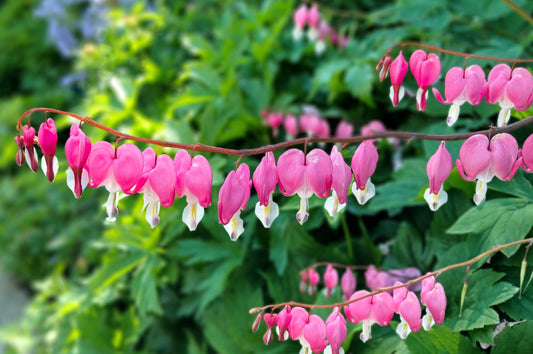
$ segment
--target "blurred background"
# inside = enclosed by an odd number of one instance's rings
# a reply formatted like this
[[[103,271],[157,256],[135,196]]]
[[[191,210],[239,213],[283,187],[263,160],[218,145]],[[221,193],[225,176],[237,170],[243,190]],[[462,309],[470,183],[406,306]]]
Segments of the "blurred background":
[[[135,0],[10,0],[0,3],[0,142],[3,148],[0,154],[0,339],[4,353],[283,353],[299,351],[298,342],[275,342],[267,348],[262,341],[264,326],[255,334],[250,329],[255,316],[247,314],[251,307],[290,300],[320,303],[343,300],[339,290],[330,299],[299,293],[300,270],[317,261],[378,266],[385,269],[416,267],[423,273],[478,254],[483,245],[459,235],[445,235],[445,229],[470,207],[473,184],[462,181],[455,169],[446,185],[450,200],[438,214],[430,212],[422,196],[428,184],[424,166],[439,142],[377,142],[381,160],[373,180],[378,194],[365,206],[359,206],[351,194],[346,211],[330,218],[317,196],[311,199],[309,221],[301,227],[294,218],[300,199],[274,194],[281,210],[271,229],[264,229],[251,210],[258,199],[254,191],[243,216],[246,231],[237,242],[232,242],[218,220],[216,205],[218,190],[236,158],[205,153],[214,171],[213,202],[194,234],[180,221],[185,201],[177,199],[173,207],[160,209],[161,224],[152,230],[141,213],[142,198],[134,195],[120,200],[117,222],[105,221],[106,190],[88,188],[77,201],[66,186],[64,145],[73,119],[41,113],[31,114],[31,124],[37,129],[47,116],[55,119],[59,135],[59,174],[51,185],[39,169],[36,174],[15,164],[15,122],[24,111],[34,107],[51,107],[90,117],[107,126],[134,135],[190,144],[200,143],[231,148],[250,148],[283,141],[291,134],[281,125],[276,136],[263,117],[272,112],[296,116],[311,112],[325,121],[332,137],[341,121],[348,122],[355,136],[365,124],[378,119],[389,129],[443,134],[484,128],[494,122],[499,108],[485,104],[462,108],[460,121],[451,129],[444,123],[448,108],[430,97],[426,111],[417,113],[413,94],[418,86],[410,74],[406,79],[407,96],[396,109],[390,104],[388,79],[380,84],[375,67],[384,52],[393,44],[410,39],[454,50],[503,57],[533,57],[531,25],[503,2],[494,0],[429,2],[422,0],[372,1],[317,1],[321,17],[330,28],[318,49],[316,41],[293,38],[293,12],[302,4],[298,1],[264,0],[141,1]],[[390,327],[373,331],[374,339],[364,346],[356,337],[347,341],[347,352],[385,352],[396,350],[418,352],[420,338],[432,344],[432,334],[401,341]],[[441,328],[437,334],[469,352],[476,350],[476,342],[490,338],[492,328],[485,322],[466,334]],[[459,292],[465,272],[442,281],[451,294]],[[464,64],[464,59],[440,54],[443,70]],[[93,142],[114,138],[87,125],[83,129]],[[446,145],[456,159],[461,141]],[[347,146],[343,151],[348,164],[356,146]],[[243,159],[254,171],[260,156]],[[520,256],[507,261],[505,267],[519,267]],[[515,1],[531,14],[533,2]],[[501,197],[503,188],[496,187],[488,196]],[[487,70],[494,63],[472,59]],[[174,150],[153,147],[159,153],[175,154]],[[522,142],[531,129],[515,134]],[[349,327],[352,337],[361,327]],[[358,274],[359,285],[364,288],[362,274]],[[442,76],[436,86],[443,92]],[[329,154],[331,144],[322,146]],[[406,59],[412,50],[404,49]]]

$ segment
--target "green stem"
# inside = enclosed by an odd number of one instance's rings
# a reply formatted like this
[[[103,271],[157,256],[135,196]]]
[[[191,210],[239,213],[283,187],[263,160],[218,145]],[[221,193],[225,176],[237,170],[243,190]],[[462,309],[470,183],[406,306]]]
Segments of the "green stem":
[[[350,232],[348,226],[346,219],[346,213],[343,213],[340,219],[341,219],[341,223],[343,230],[345,238],[346,245],[349,258],[349,259],[353,259],[353,249]]]

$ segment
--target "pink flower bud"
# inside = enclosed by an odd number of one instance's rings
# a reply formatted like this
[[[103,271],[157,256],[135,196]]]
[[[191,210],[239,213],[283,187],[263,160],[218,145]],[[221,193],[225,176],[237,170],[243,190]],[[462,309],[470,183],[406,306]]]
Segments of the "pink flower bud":
[[[279,209],[277,204],[273,201],[272,196],[275,190],[278,180],[277,170],[273,153],[270,151],[263,157],[253,175],[253,184],[258,194],[259,201],[255,207],[255,214],[261,221],[264,227],[269,228],[274,220],[276,219],[279,214]]]
[[[286,115],[283,122],[284,128],[287,132],[292,138],[296,137],[298,134],[298,123],[296,119],[293,115]]]
[[[525,171],[529,173],[533,172],[533,134],[532,134],[524,141],[521,151],[523,160],[522,161],[521,168]]]
[[[291,309],[291,320],[288,327],[289,335],[292,340],[299,339],[303,334],[303,329],[305,325],[309,322],[309,316],[308,311],[301,307],[295,307]]]
[[[356,279],[353,273],[349,267],[346,267],[346,269],[341,278],[341,288],[343,292],[346,299],[349,299],[354,292],[356,288]]]
[[[427,54],[422,50],[418,49],[410,57],[409,65],[412,73],[419,87],[416,97],[417,99],[417,107],[419,111],[423,111],[426,107],[427,93],[427,88],[437,79],[440,74],[441,66],[438,56],[432,53]]]
[[[278,340],[281,341],[288,339],[289,335],[288,328],[291,322],[292,316],[291,311],[291,307],[287,305],[285,305],[285,307],[279,312],[278,317],[278,322],[277,322],[279,334],[278,332]]]
[[[443,189],[443,184],[450,174],[453,167],[452,157],[445,147],[445,141],[442,141],[436,152],[429,160],[426,167],[429,181],[429,188],[424,192],[424,197],[432,211],[436,211],[440,206],[447,202],[447,194]]]
[[[326,201],[324,207],[333,218],[338,212],[344,208],[347,203],[348,190],[352,179],[352,175],[350,167],[346,163],[341,153],[337,151],[336,146],[333,146],[330,156],[332,163],[332,195]]]
[[[375,195],[375,188],[370,179],[376,168],[378,160],[378,154],[377,149],[372,142],[366,140],[361,143],[355,152],[351,162],[351,165],[355,180],[352,186],[352,191],[361,205],[365,204],[367,201]]]
[[[312,295],[313,295],[320,278],[319,274],[313,268],[309,268],[308,272],[309,282],[309,294]]]
[[[262,319],[263,313],[264,312],[260,312],[256,317],[252,325],[252,331],[255,332],[257,331],[260,325]]]
[[[89,139],[81,130],[78,124],[73,124],[70,129],[70,135],[65,144],[65,150],[66,156],[70,169],[67,173],[67,184],[74,194],[75,198],[80,198],[83,190],[88,183],[89,177],[87,172],[84,168],[86,162],[91,150],[91,143]]]
[[[295,26],[301,29],[303,29],[305,26],[308,20],[308,9],[306,4],[302,4],[294,13],[293,18]]]
[[[307,15],[307,19],[310,27],[315,28],[317,28],[320,22],[320,13],[316,4],[313,4]]]
[[[308,323],[304,326],[302,331],[303,335],[301,341],[305,348],[307,342],[309,348],[315,353],[320,353],[324,350],[327,345],[326,336],[326,326],[322,318],[317,315],[310,315]]]
[[[236,171],[231,171],[226,178],[219,192],[218,207],[219,219],[219,223],[223,224],[232,241],[236,241],[240,235],[244,232],[243,222],[240,216],[240,211],[246,208],[247,202],[250,196],[250,191],[252,183],[250,179],[250,171],[247,164],[242,163]]]
[[[422,323],[425,330],[429,330],[433,324],[442,324],[444,319],[447,302],[444,290],[441,284],[436,282],[433,276],[423,280],[422,283],[421,300],[422,304],[426,305],[426,315],[422,318]]]
[[[339,308],[335,307],[332,312],[328,317],[326,321],[326,333],[327,339],[331,347],[331,354],[338,354],[342,344],[346,338],[347,334],[346,321],[343,316],[339,312]]]
[[[14,139],[17,145],[16,161],[17,165],[21,166],[26,160],[25,155],[24,140],[22,139],[24,138],[19,135],[17,135]]]
[[[382,65],[379,75],[379,79],[381,82],[387,77],[389,72],[389,68],[391,64],[391,58],[388,54],[384,59]]]
[[[58,138],[54,121],[50,118],[40,125],[38,136],[38,141],[40,146],[43,153],[43,157],[41,162],[41,166],[45,174],[50,182],[53,181],[58,170],[58,164],[57,159],[55,156],[56,150],[56,146]]]
[[[393,62],[390,65],[390,78],[391,82],[390,97],[395,108],[404,95],[404,90],[402,86],[402,83],[408,70],[408,64],[403,55],[401,50],[400,52]]]
[[[337,285],[338,281],[338,273],[336,269],[330,264],[329,263],[324,274],[324,282],[326,286],[327,290],[327,295],[325,295],[329,298],[334,287]]]
[[[37,153],[34,147],[35,133],[35,129],[28,124],[22,127],[23,133],[23,142],[25,149],[25,159],[28,165],[33,172],[36,172],[38,169],[38,158]]]
[[[396,330],[402,339],[405,339],[410,332],[416,332],[420,330],[422,324],[421,315],[421,308],[418,299],[414,293],[410,291],[408,291],[406,287],[402,287],[393,290],[393,295],[394,311],[400,315],[401,321]],[[402,284],[396,281],[395,285],[400,285]]]

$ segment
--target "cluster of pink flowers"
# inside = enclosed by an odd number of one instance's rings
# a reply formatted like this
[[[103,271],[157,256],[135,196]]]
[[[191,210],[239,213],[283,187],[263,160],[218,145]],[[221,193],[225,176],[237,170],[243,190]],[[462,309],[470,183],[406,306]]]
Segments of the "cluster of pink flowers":
[[[266,109],[261,112],[264,123],[272,128],[272,135],[277,138],[279,127],[283,126],[287,134],[287,139],[292,139],[302,133],[309,137],[314,137],[329,138],[331,135],[330,130],[330,126],[327,120],[321,117],[319,112],[314,107],[306,106],[303,113],[297,118],[296,114],[276,112],[271,112]],[[352,124],[342,119],[338,124],[333,136],[339,138],[347,138],[353,135],[354,128]]]
[[[213,175],[208,161],[201,154],[192,158],[186,150],[179,150],[173,159],[165,154],[157,155],[151,147],[141,152],[135,144],[126,143],[115,149],[110,143],[103,141],[92,144],[77,123],[70,128],[70,136],[65,145],[65,152],[69,167],[67,174],[67,183],[76,198],[80,198],[83,191],[87,186],[95,188],[103,185],[110,194],[105,207],[109,221],[114,221],[118,214],[119,193],[127,195],[143,193],[147,221],[153,228],[159,223],[159,207],[170,207],[176,198],[186,197],[187,205],[183,212],[182,220],[192,232],[203,217],[205,208],[211,205],[211,192]],[[335,145],[329,155],[321,149],[314,149],[306,155],[299,149],[289,149],[280,156],[277,163],[272,152],[266,153],[251,179],[249,166],[244,162],[235,170],[229,173],[219,191],[218,206],[219,222],[223,224],[232,240],[236,240],[244,230],[240,212],[246,208],[252,184],[260,197],[254,211],[264,226],[268,228],[279,214],[279,209],[272,196],[277,186],[284,196],[298,195],[301,199],[300,208],[296,216],[298,221],[303,224],[308,218],[308,199],[313,195],[327,199],[325,207],[332,217],[345,207],[353,174],[355,180],[351,189],[361,205],[374,195],[375,190],[370,178],[376,167],[378,159],[377,149],[371,141],[364,141],[357,149],[352,159],[351,169]],[[38,139],[35,139],[35,130],[29,125],[23,127],[23,136],[14,138],[18,146],[16,159],[20,166],[26,160],[33,171],[38,169],[37,153],[34,144],[38,142],[43,152],[42,167],[50,181],[54,179],[58,166],[55,154],[57,135],[53,121],[49,118],[40,128]]]
[[[466,102],[472,105],[478,105],[484,97],[489,104],[498,103],[501,108],[498,118],[497,125],[502,126],[506,125],[510,117],[511,108],[521,111],[527,110],[533,101],[533,75],[525,68],[512,68],[505,64],[499,64],[492,68],[486,81],[483,69],[477,65],[472,65],[465,68],[454,67],[449,70],[445,77],[445,101],[436,87],[431,90],[439,102],[446,104],[451,104],[446,123],[451,126],[457,121],[461,105]],[[393,61],[388,55],[381,59],[377,67],[380,71],[380,81],[384,80],[389,73],[391,84],[390,95],[393,105],[396,106],[402,98],[405,91],[402,84],[409,67],[419,87],[416,96],[417,107],[420,111],[425,109],[428,89],[437,79],[442,71],[439,57],[432,53],[428,54],[422,50],[416,50],[411,56],[408,64],[401,51]]]
[[[381,326],[387,326],[395,313],[399,316],[400,322],[395,331],[403,340],[412,332],[416,332],[423,328],[428,331],[435,324],[443,324],[447,302],[443,286],[432,276],[423,279],[421,284],[417,283],[410,287],[402,286],[407,280],[421,276],[417,268],[410,268],[388,271],[377,271],[375,267],[369,266],[365,275],[367,286],[372,289],[397,286],[392,292],[384,292],[373,295],[366,290],[356,290],[356,279],[350,267],[346,267],[339,283],[345,297],[349,302],[344,308],[345,318],[340,311],[340,306],[335,306],[325,322],[320,316],[311,314],[305,308],[285,306],[279,313],[259,313],[252,327],[253,331],[257,331],[263,318],[267,326],[263,339],[266,345],[271,343],[274,336],[273,331],[275,326],[279,341],[290,339],[299,341],[302,346],[302,352],[326,353],[343,353],[341,346],[347,335],[346,319],[351,323],[362,323],[363,327],[360,339],[364,342],[371,338],[371,326],[376,323]],[[339,282],[339,276],[333,264],[328,264],[324,276],[327,298],[335,290]],[[320,277],[314,268],[309,268],[301,273],[302,281],[300,288],[304,292],[308,279],[310,295],[314,293]],[[426,306],[426,313],[423,317],[421,304]],[[420,301],[415,293],[420,291]],[[372,287],[367,283],[372,279]]]
[[[320,54],[326,49],[326,43],[329,39],[330,44],[339,48],[344,48],[348,42],[348,38],[341,35],[326,22],[321,16],[318,6],[314,3],[309,9],[306,4],[302,4],[293,14],[294,27],[293,32],[293,38],[299,41],[302,37],[306,26],[308,27],[307,36],[310,41],[315,43],[315,53]]]
[[[456,161],[457,170],[465,181],[477,181],[474,198],[474,204],[479,205],[485,200],[487,185],[495,176],[503,181],[511,180],[520,166],[524,171],[531,173],[533,164],[533,134],[528,137],[520,150],[516,140],[512,135],[505,133],[495,134],[490,140],[486,135],[478,134],[469,137],[463,144],[459,153],[459,157]],[[447,201],[447,195],[443,188],[444,181],[450,175],[453,165],[451,156],[445,147],[445,142],[441,142],[440,146],[427,163],[427,172],[429,180],[429,187],[425,192],[424,196],[430,208],[434,211]]]

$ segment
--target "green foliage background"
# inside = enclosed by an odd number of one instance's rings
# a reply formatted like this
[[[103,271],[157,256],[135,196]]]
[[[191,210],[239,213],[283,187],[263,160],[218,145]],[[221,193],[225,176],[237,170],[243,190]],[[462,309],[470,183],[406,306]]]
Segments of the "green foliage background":
[[[288,300],[323,303],[327,299],[298,293],[299,270],[316,261],[376,265],[385,269],[415,266],[425,272],[468,259],[494,246],[530,236],[532,224],[533,179],[521,170],[511,182],[491,181],[487,201],[477,208],[471,201],[475,184],[462,181],[455,169],[445,185],[450,201],[435,213],[431,212],[421,196],[428,184],[424,166],[439,142],[413,141],[405,144],[402,169],[392,172],[392,147],[385,141],[379,143],[380,163],[373,180],[378,194],[362,208],[350,195],[347,211],[333,219],[326,215],[322,199],[311,199],[310,220],[302,227],[294,220],[299,198],[274,196],[282,211],[271,229],[263,229],[251,210],[258,197],[253,194],[244,213],[245,233],[234,244],[217,221],[216,201],[220,184],[235,162],[235,158],[206,154],[214,173],[213,202],[196,232],[190,233],[181,221],[184,200],[161,212],[161,224],[152,231],[141,213],[142,201],[138,195],[122,199],[117,223],[104,222],[105,191],[86,189],[81,200],[75,200],[65,184],[66,157],[60,152],[60,174],[51,186],[40,172],[34,174],[15,165],[15,121],[22,112],[35,106],[49,106],[75,112],[127,133],[190,144],[199,143],[236,148],[250,148],[277,142],[260,120],[262,108],[299,113],[303,104],[314,104],[334,127],[342,116],[358,128],[372,120],[381,120],[388,128],[433,133],[452,133],[478,129],[494,123],[498,108],[484,103],[477,107],[463,107],[460,120],[453,129],[445,126],[446,107],[430,97],[426,111],[417,113],[413,97],[406,97],[396,109],[388,101],[388,84],[379,82],[374,67],[385,50],[399,41],[414,40],[454,50],[503,57],[533,57],[531,26],[500,0],[426,2],[421,0],[319,2],[323,17],[351,38],[345,50],[330,47],[318,57],[309,43],[292,41],[292,14],[299,2],[275,0],[255,1],[139,1],[128,10],[114,5],[101,42],[84,43],[75,58],[63,60],[45,39],[44,22],[32,16],[36,1],[26,0],[0,4],[0,49],[5,60],[0,61],[1,153],[0,262],[33,296],[23,320],[0,330],[0,338],[9,345],[9,352],[62,353],[178,353],[282,353],[298,351],[299,344],[276,342],[265,348],[260,331],[252,334],[249,308]],[[528,288],[518,297],[520,266],[524,252],[514,247],[472,267],[462,317],[458,311],[465,273],[463,268],[439,276],[449,298],[445,324],[426,332],[413,333],[403,342],[394,332],[394,327],[373,328],[373,339],[364,345],[357,339],[360,326],[349,325],[349,337],[344,346],[347,352],[480,352],[479,341],[494,345],[493,352],[506,352],[518,342],[530,348],[533,316],[533,290]],[[84,72],[88,78],[73,89],[60,85],[63,75]],[[441,55],[443,71],[464,63],[462,58]],[[66,139],[71,119],[57,119],[62,145]],[[506,327],[496,339],[491,335],[495,325],[504,320],[520,324]],[[113,139],[103,132],[85,127],[90,140]],[[446,146],[456,160],[461,142],[450,142]],[[520,143],[533,131],[528,128],[514,134]],[[533,3],[523,0],[515,2],[531,13]],[[33,114],[32,124],[37,127],[45,115]],[[356,146],[349,146],[342,151],[349,160]],[[408,76],[405,84],[414,91],[417,84]],[[387,244],[390,252],[384,256],[377,246]],[[252,168],[258,164],[258,158],[245,158]],[[489,70],[491,62],[471,60]],[[363,275],[358,273],[359,288],[363,287]],[[175,153],[171,150],[156,148],[158,152]]]

